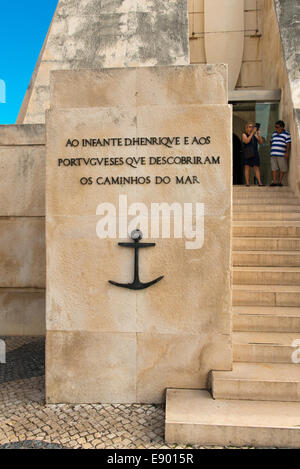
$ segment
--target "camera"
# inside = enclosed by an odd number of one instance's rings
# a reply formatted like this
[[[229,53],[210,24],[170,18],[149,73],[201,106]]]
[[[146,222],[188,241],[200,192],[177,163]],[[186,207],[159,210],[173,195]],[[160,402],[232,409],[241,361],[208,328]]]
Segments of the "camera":
[[[256,123],[255,126],[257,129],[258,131],[260,128],[261,124],[260,123]]]

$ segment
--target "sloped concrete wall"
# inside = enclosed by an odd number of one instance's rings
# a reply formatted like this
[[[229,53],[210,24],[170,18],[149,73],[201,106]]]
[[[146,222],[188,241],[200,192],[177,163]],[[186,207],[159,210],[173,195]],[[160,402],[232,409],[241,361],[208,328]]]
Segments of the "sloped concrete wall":
[[[300,58],[300,4],[298,0],[275,0],[274,2],[279,28],[282,45],[283,54],[290,84],[292,96],[292,100],[295,108],[300,108],[300,66],[299,62]]]
[[[293,139],[292,148],[292,157],[290,163],[289,180],[290,184],[295,192],[300,196],[300,62],[300,5],[298,0],[275,0],[274,2],[281,39],[283,56],[285,64],[286,74],[288,85],[290,89],[288,118],[290,122],[290,127]]]
[[[264,25],[263,48],[263,67],[264,87],[268,89],[274,89],[281,88],[282,92],[282,96],[280,108],[280,117],[286,122],[286,128],[290,131],[292,138],[292,150],[289,165],[289,184],[299,197],[300,195],[300,123],[299,119],[300,115],[300,78],[299,63],[300,35],[299,14],[300,6],[298,0],[265,0],[264,7]]]
[[[25,98],[18,119],[17,123],[45,123],[45,110],[49,108],[50,103],[49,88],[49,76],[51,70],[79,69],[89,69],[167,65],[189,65],[188,25],[187,0],[110,0],[60,0]]]

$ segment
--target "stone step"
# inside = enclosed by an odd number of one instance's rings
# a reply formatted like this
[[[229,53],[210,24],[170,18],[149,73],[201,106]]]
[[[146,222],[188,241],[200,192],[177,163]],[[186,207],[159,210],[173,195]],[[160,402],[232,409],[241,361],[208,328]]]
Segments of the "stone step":
[[[256,401],[256,400],[265,401],[300,401],[300,364],[249,363],[233,363],[233,371],[212,371],[211,378],[212,391],[214,399],[236,399]]]
[[[237,199],[248,200],[264,200],[268,201],[273,199],[277,199],[280,200],[281,198],[288,199],[296,199],[300,202],[298,198],[299,197],[296,197],[292,191],[287,191],[281,192],[278,190],[277,192],[271,191],[261,193],[261,191],[243,191],[237,192],[233,191],[233,200],[239,200]]]
[[[232,250],[235,251],[243,251],[241,250],[250,251],[300,251],[300,237],[291,238],[273,237],[260,237],[233,237],[232,244]]]
[[[233,202],[233,213],[235,214],[239,213],[258,212],[275,212],[280,214],[282,213],[293,212],[295,213],[300,212],[300,205],[286,204],[275,204],[273,205],[264,203],[260,204],[251,204],[247,203],[235,204]]]
[[[232,251],[232,258],[233,266],[262,266],[277,267],[281,266],[285,267],[300,266],[300,251]]]
[[[300,332],[300,308],[290,307],[273,307],[251,306],[232,306],[233,314],[233,331],[238,332]]]
[[[237,196],[239,197],[233,196],[233,206],[246,205],[269,205],[271,211],[273,205],[300,205],[300,202],[298,198],[294,197],[278,196],[274,197],[274,195],[269,197],[262,196],[258,197],[243,197]]]
[[[206,390],[168,389],[166,396],[165,440],[169,444],[185,444],[205,446],[216,445],[221,446],[252,447],[267,447],[300,448],[300,426],[299,422],[300,410],[300,403],[296,402],[249,401],[243,400],[214,400]]]
[[[233,194],[249,194],[252,196],[256,196],[254,195],[260,196],[259,194],[263,193],[266,194],[272,194],[276,193],[281,194],[290,194],[294,195],[294,193],[291,189],[290,187],[286,186],[278,187],[280,186],[275,187],[267,186],[260,187],[256,185],[252,185],[249,187],[244,186],[233,186]]]
[[[286,333],[264,332],[234,332],[232,336],[233,344],[233,362],[260,363],[287,363],[292,364],[294,363],[295,355],[300,358],[300,350],[297,355],[297,351],[300,346],[300,339],[298,333]]]
[[[300,267],[233,267],[233,285],[245,285],[249,284],[266,285],[300,285]]]
[[[235,241],[235,237],[245,237],[243,238],[252,237],[262,237],[289,238],[287,237],[294,238],[300,237],[300,221],[267,221],[263,220],[254,222],[245,220],[246,221],[234,221],[232,226],[233,240],[233,244]]]
[[[246,211],[239,211],[233,210],[233,221],[242,221],[240,220],[247,221],[281,221],[279,222],[288,221],[300,221],[300,212],[277,212],[275,209],[274,211],[258,212],[258,211],[250,213]]]
[[[271,251],[270,254],[274,251],[300,251],[300,238],[291,238],[261,237],[253,237],[248,236],[243,237],[233,237],[232,242],[232,251]]]
[[[257,185],[251,185],[250,187],[242,186],[238,186],[234,185],[233,188],[233,194],[252,194],[252,196],[257,195],[259,198],[261,193],[274,194],[284,194],[286,193],[295,195],[294,194],[292,190],[291,190],[289,186],[275,187],[266,186],[262,187],[258,187]]]
[[[233,285],[233,298],[232,302],[233,306],[259,306],[300,307],[300,286],[294,285]]]

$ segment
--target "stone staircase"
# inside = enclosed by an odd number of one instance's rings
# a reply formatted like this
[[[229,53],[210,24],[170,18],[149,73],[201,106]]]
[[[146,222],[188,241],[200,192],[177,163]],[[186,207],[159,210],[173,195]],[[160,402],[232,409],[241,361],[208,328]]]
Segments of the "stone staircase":
[[[211,376],[211,391],[213,400],[207,391],[193,390],[167,390],[166,440],[170,443],[179,443],[267,447],[287,447],[300,448],[300,362],[300,324],[300,202],[288,187],[269,188],[235,186],[233,193],[233,371],[212,371]]]

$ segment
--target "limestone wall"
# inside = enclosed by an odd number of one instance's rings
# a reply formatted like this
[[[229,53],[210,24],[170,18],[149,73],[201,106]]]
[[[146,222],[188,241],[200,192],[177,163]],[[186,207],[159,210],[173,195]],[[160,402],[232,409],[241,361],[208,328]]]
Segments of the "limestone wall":
[[[51,73],[51,107],[46,116],[47,140],[46,179],[47,298],[46,402],[163,403],[165,388],[206,388],[210,370],[230,370],[232,365],[231,328],[231,250],[232,148],[231,141],[232,109],[227,103],[227,67],[221,64],[212,66],[115,68],[106,70],[56,71]],[[154,285],[140,284],[137,289],[121,288],[111,281],[132,286],[134,262],[132,250],[117,244],[129,240],[128,233],[139,226],[146,242],[156,243],[140,253],[139,273],[142,283],[164,277]],[[185,241],[193,238],[191,231],[183,233],[179,225],[189,223],[180,207],[194,207],[190,219],[199,234],[198,242],[192,246]],[[114,233],[103,233],[99,226],[103,221],[102,208],[106,211],[112,209],[109,225],[116,223]],[[116,140],[116,144],[87,146],[82,142],[91,137]],[[145,142],[155,136],[176,137],[177,144],[165,145]],[[153,207],[167,204],[174,206],[168,215],[153,212]],[[95,164],[68,165],[68,158],[78,163],[78,159],[99,161]],[[162,160],[179,156],[184,157],[185,162],[160,164]],[[203,162],[195,164],[186,162],[188,155],[202,156]],[[175,229],[152,229],[171,222]],[[218,164],[202,163],[214,156],[218,158]],[[72,147],[67,143],[70,138],[78,139],[78,145]],[[137,162],[134,167],[126,162],[134,157]],[[121,209],[125,200],[129,215]],[[208,143],[195,143],[195,136]],[[167,183],[159,183],[161,177],[169,179]],[[117,162],[105,165],[104,160]]]
[[[284,1],[280,0],[265,0],[264,5],[264,27],[263,50],[263,84],[265,88],[272,89],[281,88],[282,92],[282,96],[280,106],[280,117],[285,121],[287,129],[291,132],[292,138],[292,150],[290,159],[289,180],[289,184],[296,193],[300,195],[300,124],[299,118],[300,90],[299,66],[297,64],[297,51],[299,39],[299,33],[297,36],[297,24],[296,20],[297,2],[293,0]]]
[[[34,126],[9,125],[0,127],[0,165],[1,169],[0,202],[0,313],[1,335],[42,335],[45,331],[45,198],[45,130],[43,125]]]

